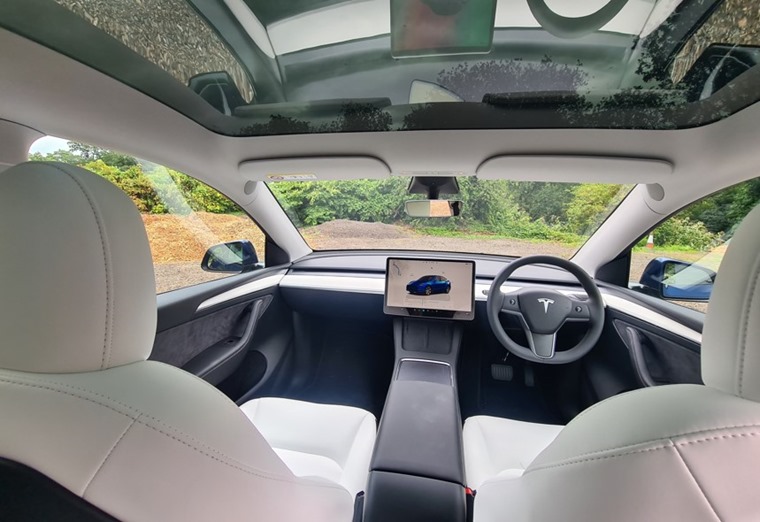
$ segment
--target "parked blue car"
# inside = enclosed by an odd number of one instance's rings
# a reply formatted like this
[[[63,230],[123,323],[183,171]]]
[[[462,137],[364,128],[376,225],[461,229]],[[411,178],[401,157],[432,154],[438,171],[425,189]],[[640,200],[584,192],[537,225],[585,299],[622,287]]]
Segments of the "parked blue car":
[[[443,276],[437,275],[427,275],[409,283],[406,288],[409,293],[416,295],[428,295],[445,293],[448,294],[451,289],[451,282]]]

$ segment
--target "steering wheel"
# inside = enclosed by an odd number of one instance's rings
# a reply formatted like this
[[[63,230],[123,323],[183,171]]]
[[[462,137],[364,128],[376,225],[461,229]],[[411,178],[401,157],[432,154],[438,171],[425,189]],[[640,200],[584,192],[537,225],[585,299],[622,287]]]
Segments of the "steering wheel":
[[[537,255],[524,257],[509,263],[496,277],[489,290],[487,301],[487,313],[489,322],[495,336],[508,351],[528,361],[546,364],[566,364],[577,360],[586,355],[598,341],[603,330],[605,309],[601,293],[591,277],[583,269],[571,262],[557,257]],[[584,301],[550,289],[522,288],[515,292],[506,294],[501,292],[501,287],[517,269],[530,264],[540,264],[556,266],[569,272],[577,278],[588,296],[588,300]],[[584,338],[576,345],[567,351],[555,352],[557,332],[568,321],[589,323],[589,328]],[[498,318],[502,312],[519,317],[530,347],[521,346],[509,337]]]
[[[579,38],[598,30],[615,18],[630,0],[611,0],[606,5],[590,15],[574,18],[570,18],[559,15],[553,11],[546,4],[545,0],[527,0],[530,9],[536,20],[544,30],[559,38],[568,39]]]

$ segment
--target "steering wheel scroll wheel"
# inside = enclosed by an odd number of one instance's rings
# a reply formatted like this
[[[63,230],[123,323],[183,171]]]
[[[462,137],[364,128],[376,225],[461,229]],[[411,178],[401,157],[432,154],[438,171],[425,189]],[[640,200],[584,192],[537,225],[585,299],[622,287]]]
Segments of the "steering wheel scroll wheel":
[[[488,319],[495,336],[508,351],[526,360],[546,364],[564,364],[576,361],[588,353],[599,340],[604,324],[604,303],[601,293],[591,277],[582,269],[572,262],[552,256],[527,256],[511,262],[495,278],[488,293],[487,304]],[[500,288],[517,269],[532,264],[550,265],[564,269],[576,277],[589,298],[584,300],[550,289],[525,287],[510,293],[503,293]],[[564,323],[571,322],[588,322],[589,327],[585,336],[578,344],[567,350],[559,352],[555,351],[557,334]],[[528,340],[529,347],[522,346],[509,337],[500,321],[501,312],[518,317]]]

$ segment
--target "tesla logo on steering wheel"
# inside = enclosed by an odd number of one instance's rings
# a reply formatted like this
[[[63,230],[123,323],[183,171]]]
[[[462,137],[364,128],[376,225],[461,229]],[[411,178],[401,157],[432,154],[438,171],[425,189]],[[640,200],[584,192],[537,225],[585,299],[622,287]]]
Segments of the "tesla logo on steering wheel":
[[[549,305],[554,304],[554,300],[546,298],[540,298],[536,301],[544,305],[544,306],[545,313],[549,313],[548,312]]]

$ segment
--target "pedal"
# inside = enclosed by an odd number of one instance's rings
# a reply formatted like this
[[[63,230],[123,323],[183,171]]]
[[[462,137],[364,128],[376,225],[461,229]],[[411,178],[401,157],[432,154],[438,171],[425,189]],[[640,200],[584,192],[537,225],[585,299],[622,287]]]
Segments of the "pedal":
[[[524,368],[524,378],[526,387],[535,387],[535,381],[534,372],[532,366],[527,363]]]
[[[508,365],[496,364],[491,364],[491,374],[493,379],[499,381],[512,381],[514,374],[514,370],[512,366]]]

